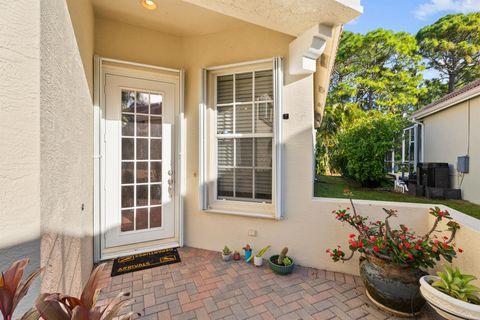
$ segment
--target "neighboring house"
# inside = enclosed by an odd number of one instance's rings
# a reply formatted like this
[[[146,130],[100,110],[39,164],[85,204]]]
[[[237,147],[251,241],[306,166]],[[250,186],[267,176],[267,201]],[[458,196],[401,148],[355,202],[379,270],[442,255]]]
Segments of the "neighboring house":
[[[256,248],[271,244],[273,253],[287,245],[298,264],[358,274],[358,263],[334,264],[323,250],[344,242],[349,230],[338,225],[331,214],[333,210],[351,205],[347,199],[314,199],[313,194],[314,160],[314,126],[322,111],[342,25],[360,15],[362,8],[358,0],[279,0],[275,1],[177,0],[155,0],[157,10],[148,10],[150,0],[19,0],[0,2],[0,137],[0,253],[3,267],[16,258],[30,256],[33,268],[40,264],[46,267],[41,283],[42,290],[78,293],[96,261],[157,248],[185,245],[218,251],[226,244],[238,250],[248,242]],[[428,205],[359,202],[358,209],[376,219],[384,216],[381,207],[397,208],[403,212],[397,221],[416,226],[419,232],[429,229]],[[467,251],[470,243],[459,243]],[[31,304],[31,299],[24,302],[24,308]]]
[[[450,180],[451,188],[457,188],[462,190],[463,199],[480,204],[480,164],[478,160],[480,156],[480,78],[424,107],[413,114],[413,119],[421,123],[422,132],[421,137],[423,149],[419,147],[420,152],[423,156],[424,162],[439,162],[448,163],[450,168]],[[468,172],[460,172],[457,162],[458,157],[468,156],[469,160]]]

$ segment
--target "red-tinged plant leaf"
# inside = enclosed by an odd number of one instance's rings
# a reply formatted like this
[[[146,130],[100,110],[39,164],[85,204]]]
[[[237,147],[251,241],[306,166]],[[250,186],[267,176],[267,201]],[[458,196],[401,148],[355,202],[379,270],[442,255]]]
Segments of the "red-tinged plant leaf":
[[[44,293],[39,296],[36,301],[35,305],[42,318],[46,320],[71,320],[71,311],[69,310],[58,300],[59,294],[52,294]]]
[[[123,307],[131,303],[133,301],[131,300],[125,300],[121,301],[121,298],[129,295],[129,293],[123,292],[121,292],[107,305],[104,311],[104,313],[103,320],[111,320],[116,317]]]
[[[87,282],[84,288],[80,299],[85,307],[90,310],[95,304],[98,296],[99,288],[99,283],[104,272],[105,264],[100,264],[94,269]]]
[[[80,305],[77,305],[73,310],[71,320],[89,320],[89,310],[84,307]],[[48,318],[47,320],[49,320]]]
[[[115,310],[114,310],[118,304],[122,303],[121,299],[130,295],[130,293],[126,292],[121,292],[116,296],[107,304],[103,310],[101,318],[103,319],[101,320],[107,320],[111,318],[115,317]],[[119,309],[117,312],[118,313]]]
[[[5,286],[0,288],[0,310],[2,314],[4,319],[8,319],[13,313],[12,307],[13,303],[13,293],[10,289]]]
[[[14,262],[3,274],[3,279],[4,283],[3,287],[8,288],[13,292],[15,291],[19,284],[23,276],[24,270],[27,265],[28,265],[29,260],[30,259],[26,258]]]
[[[20,319],[21,320],[37,320],[40,318],[40,314],[36,308],[34,307],[33,307],[27,311]]]
[[[16,290],[15,295],[13,299],[13,310],[15,310],[18,304],[21,300],[27,293],[31,285],[37,276],[42,272],[44,268],[42,268],[38,270],[31,273],[19,286]]]
[[[102,316],[103,312],[101,307],[100,307],[97,306],[90,310],[90,320],[100,320]]]
[[[67,306],[68,308],[72,310],[77,306],[82,306],[83,304],[81,300],[75,297],[66,295],[60,295],[58,298],[59,301]]]

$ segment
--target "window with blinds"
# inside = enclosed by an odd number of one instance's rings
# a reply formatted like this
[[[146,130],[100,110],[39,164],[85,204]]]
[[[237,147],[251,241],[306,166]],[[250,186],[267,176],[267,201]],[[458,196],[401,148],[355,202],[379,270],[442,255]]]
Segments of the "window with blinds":
[[[216,97],[215,101],[216,113],[216,140],[217,162],[217,199],[225,200],[253,201],[271,203],[272,199],[272,178],[274,133],[273,129],[274,115],[273,73],[271,69],[258,71],[221,75],[216,77]]]

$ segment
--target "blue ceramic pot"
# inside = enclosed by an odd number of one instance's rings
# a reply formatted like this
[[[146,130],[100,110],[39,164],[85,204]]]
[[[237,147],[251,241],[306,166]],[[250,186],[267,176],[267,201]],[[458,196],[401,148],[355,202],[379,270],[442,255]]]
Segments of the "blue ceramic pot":
[[[245,260],[248,264],[249,263],[251,262],[247,260],[251,257],[252,254],[252,251],[251,250],[249,251],[245,250],[244,253],[245,251]]]

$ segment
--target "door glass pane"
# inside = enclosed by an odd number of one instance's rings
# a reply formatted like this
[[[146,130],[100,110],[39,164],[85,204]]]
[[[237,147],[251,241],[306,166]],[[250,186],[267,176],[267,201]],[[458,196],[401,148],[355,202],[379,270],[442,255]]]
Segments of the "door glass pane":
[[[126,90],[122,90],[122,101],[121,103],[123,112],[131,112],[131,113],[135,112],[135,92]]]
[[[134,158],[134,139],[128,138],[123,138],[122,141],[122,160],[133,160]]]
[[[161,204],[161,185],[151,185],[150,194],[150,204],[152,205]]]
[[[122,117],[122,135],[125,136],[134,136],[134,129],[135,128],[134,117],[136,116],[128,114],[123,114]]]
[[[136,173],[136,183],[147,183],[148,181],[148,162],[137,162],[136,164],[137,168]]]
[[[162,118],[160,117],[151,117],[150,119],[151,133],[150,133],[152,137],[161,137],[162,135]]]
[[[161,162],[150,162],[150,182],[161,182],[161,173],[162,175],[161,166]]]
[[[156,139],[152,139],[150,140],[151,152],[150,159],[153,160],[161,160],[162,158],[162,140]]]
[[[121,169],[121,214],[120,231],[125,232],[160,227],[162,223],[162,200],[161,196],[162,168],[162,118],[163,98],[161,94],[128,90],[121,90],[121,108],[122,112],[121,123],[121,152],[122,156]]]
[[[147,206],[148,204],[148,185],[137,185],[136,188],[136,194],[137,198],[136,205],[139,206]]]
[[[142,208],[136,210],[136,230],[148,229],[148,208]]]
[[[134,162],[123,162],[122,165],[122,184],[129,184],[134,183]]]
[[[139,113],[147,114],[149,111],[149,94],[147,93],[141,92],[137,92],[136,101],[136,112]]]
[[[138,115],[136,117],[137,132],[137,136],[141,136],[145,137],[148,136],[148,132],[149,120],[148,116]]]
[[[137,139],[137,144],[136,148],[137,152],[137,156],[136,159],[139,160],[148,160],[148,139]]]
[[[150,228],[152,228],[161,227],[162,223],[162,212],[161,207],[151,207],[150,212]]]
[[[126,208],[133,207],[134,199],[134,191],[133,186],[123,186],[121,189],[121,200],[122,208]]]
[[[161,115],[162,113],[162,107],[163,99],[162,95],[155,94],[151,94],[150,97],[150,113],[156,115]]]
[[[131,231],[134,229],[134,213],[132,209],[128,209],[130,210],[122,210],[121,215],[121,230],[122,232]]]

